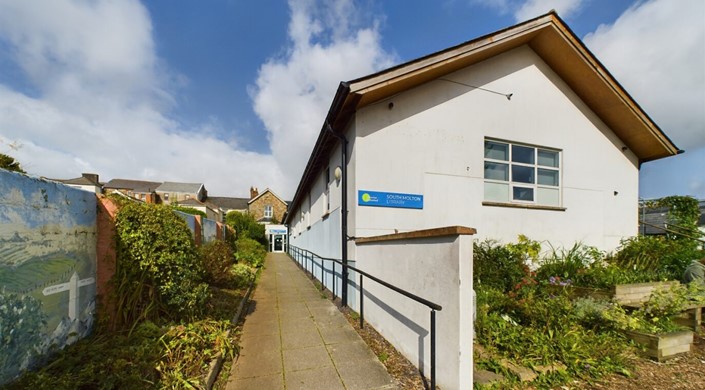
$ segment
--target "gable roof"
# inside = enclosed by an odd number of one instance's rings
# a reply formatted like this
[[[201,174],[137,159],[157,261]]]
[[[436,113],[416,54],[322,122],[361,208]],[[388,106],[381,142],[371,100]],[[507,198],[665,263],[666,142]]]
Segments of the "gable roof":
[[[121,179],[113,179],[104,185],[104,189],[124,189],[131,190],[134,192],[153,192],[162,184],[161,182],[141,181],[137,180]]]
[[[249,198],[220,197],[208,196],[207,201],[220,208],[226,209],[241,210],[245,210],[248,208]]]
[[[155,190],[158,192],[169,192],[188,193],[192,193],[197,194],[205,184],[199,183],[191,183],[169,182],[164,182]]]
[[[547,14],[414,60],[347,82],[341,82],[329,110],[292,202],[292,207],[296,207],[323,166],[332,148],[336,146],[355,112],[361,108],[521,46],[528,45],[585,103],[624,143],[638,158],[640,163],[674,155],[682,152],[676,146],[642,109],[556,13],[552,11]]]
[[[264,191],[248,201],[248,205],[252,203],[256,200],[263,196],[264,194],[268,192],[270,193],[281,202],[286,205],[288,203],[285,201],[268,188],[267,187]]]

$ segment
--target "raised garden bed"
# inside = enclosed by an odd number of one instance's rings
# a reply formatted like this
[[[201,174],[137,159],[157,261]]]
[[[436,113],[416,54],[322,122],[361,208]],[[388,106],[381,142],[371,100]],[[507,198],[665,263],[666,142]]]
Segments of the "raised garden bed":
[[[653,292],[658,289],[669,289],[674,285],[680,284],[678,281],[666,281],[664,282],[654,282],[616,285],[610,288],[603,289],[573,286],[552,286],[556,289],[565,291],[571,298],[589,297],[600,299],[609,300],[613,299],[618,303],[622,305],[633,306],[638,306],[647,301]]]
[[[631,331],[625,332],[628,337],[641,345],[645,347],[645,355],[660,362],[677,356],[681,354],[690,352],[694,338],[694,333],[688,330],[661,334],[653,334]]]

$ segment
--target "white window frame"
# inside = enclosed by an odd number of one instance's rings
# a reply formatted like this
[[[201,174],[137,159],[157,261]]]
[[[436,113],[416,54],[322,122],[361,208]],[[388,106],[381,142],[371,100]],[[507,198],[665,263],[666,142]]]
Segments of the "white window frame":
[[[268,204],[269,205],[265,205],[263,214],[265,218],[272,218],[273,216],[273,206]]]
[[[563,180],[562,173],[563,162],[562,160],[563,154],[561,149],[498,139],[489,138],[485,138],[483,144],[483,175],[485,187],[489,184],[506,184],[508,187],[508,199],[499,200],[495,199],[488,199],[486,192],[485,194],[484,201],[505,203],[561,207],[562,203],[562,184]],[[506,160],[491,158],[486,156],[487,143],[506,144],[508,152]],[[503,180],[487,178],[487,163],[501,164],[507,166],[507,170],[508,180]],[[514,146],[533,149],[533,163],[513,161]],[[525,167],[533,169],[533,183],[527,183],[514,180],[514,171],[513,167]],[[558,185],[543,184],[539,184],[539,169],[546,171],[556,172]],[[542,151],[556,154],[557,166],[544,165],[539,163],[539,152]],[[531,189],[533,194],[532,200],[514,199],[514,188],[524,188]],[[557,191],[556,201],[552,202],[544,201],[539,201],[539,192],[541,189]]]

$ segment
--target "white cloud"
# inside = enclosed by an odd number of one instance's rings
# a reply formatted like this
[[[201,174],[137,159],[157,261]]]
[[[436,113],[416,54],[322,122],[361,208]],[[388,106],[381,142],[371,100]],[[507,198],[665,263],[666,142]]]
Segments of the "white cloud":
[[[563,18],[568,18],[574,15],[580,10],[583,0],[528,0],[518,8],[517,7],[513,13],[516,21],[521,22],[538,16],[546,13],[553,9]]]
[[[23,146],[12,153],[31,174],[61,178],[77,177],[81,172],[97,172],[103,180],[118,177],[141,179],[204,182],[212,195],[246,195],[250,185],[266,187],[282,181],[282,175],[271,155],[259,154],[240,149],[235,141],[224,141],[213,136],[218,123],[216,119],[192,129],[185,129],[167,114],[173,106],[173,90],[184,80],[164,66],[156,55],[150,17],[144,6],[136,0],[107,1],[54,0],[49,2],[0,0],[0,39],[8,44],[6,52],[25,73],[29,82],[37,92],[31,96],[0,84],[0,138],[5,143],[15,141]]]
[[[376,20],[365,21],[351,0],[320,1],[306,0],[289,0],[291,18],[288,31],[290,42],[283,56],[271,59],[261,66],[257,80],[251,91],[255,111],[264,123],[267,130],[271,149],[286,180],[284,197],[293,195],[340,80],[350,80],[389,66],[395,61],[395,56],[382,49]]]
[[[699,0],[677,1],[658,0],[634,4],[612,24],[599,26],[594,33],[589,34],[583,39],[587,45],[667,135],[681,148],[687,150],[684,155],[647,163],[642,170],[642,196],[652,197],[676,194],[689,194],[705,199],[705,179],[702,168],[705,164],[705,44],[705,3]]]
[[[683,149],[705,147],[705,22],[705,3],[700,0],[685,0],[676,2],[664,0],[635,4],[626,11],[612,25],[602,25],[584,38],[585,43],[638,102],[672,139]]]
[[[524,1],[518,0],[473,0],[470,2],[497,10],[501,14],[506,14],[511,13],[517,22],[522,22],[533,18],[554,10],[563,18],[569,18],[579,12],[583,4],[583,0],[528,0]]]

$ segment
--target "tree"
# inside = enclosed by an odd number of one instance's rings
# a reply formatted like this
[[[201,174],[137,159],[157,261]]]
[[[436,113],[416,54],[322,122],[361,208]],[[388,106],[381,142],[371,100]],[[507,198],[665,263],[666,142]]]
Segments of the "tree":
[[[0,153],[0,167],[7,170],[21,173],[25,174],[26,172],[21,168],[20,163],[10,156]]]
[[[257,241],[266,246],[267,241],[264,225],[257,222],[251,214],[238,212],[239,211],[231,211],[226,216],[226,224],[234,228],[238,239],[242,237],[248,237]]]

